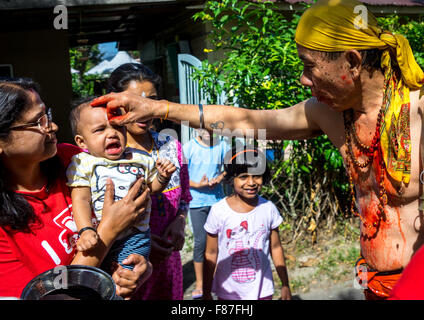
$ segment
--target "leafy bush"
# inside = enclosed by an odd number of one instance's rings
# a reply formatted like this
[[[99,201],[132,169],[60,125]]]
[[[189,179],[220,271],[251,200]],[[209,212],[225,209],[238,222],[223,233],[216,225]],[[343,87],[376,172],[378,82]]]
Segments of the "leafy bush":
[[[101,80],[99,75],[86,75],[85,72],[99,63],[102,59],[103,54],[100,51],[98,45],[94,45],[90,46],[82,46],[69,49],[70,58],[70,62],[71,68],[79,72],[75,73],[72,73],[72,81],[73,97],[76,98],[90,96],[95,93],[95,85],[97,81]]]

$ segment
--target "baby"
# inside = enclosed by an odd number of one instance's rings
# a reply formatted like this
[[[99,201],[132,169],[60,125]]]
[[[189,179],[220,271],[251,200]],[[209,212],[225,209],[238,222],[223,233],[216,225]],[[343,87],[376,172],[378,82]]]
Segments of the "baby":
[[[140,177],[144,177],[145,182],[151,193],[159,193],[165,189],[173,172],[177,169],[169,160],[158,159],[155,163],[152,157],[143,151],[131,148],[126,148],[126,126],[116,126],[109,123],[106,114],[106,109],[102,107],[90,107],[90,100],[77,106],[71,110],[70,117],[71,126],[76,144],[85,151],[72,157],[71,162],[67,169],[68,186],[71,187],[73,214],[80,238],[77,242],[77,250],[86,251],[93,249],[98,242],[96,227],[101,218],[107,179],[111,177],[115,188],[115,201],[119,200],[126,196],[129,189]],[[138,253],[148,259],[150,251],[150,230],[149,226],[150,212],[150,201],[144,215],[138,220],[137,224],[132,226],[119,236],[104,261],[102,267],[110,270],[112,264],[115,260],[122,265],[122,261],[131,253]],[[132,270],[132,266],[122,266]],[[94,210],[95,217],[91,215]]]

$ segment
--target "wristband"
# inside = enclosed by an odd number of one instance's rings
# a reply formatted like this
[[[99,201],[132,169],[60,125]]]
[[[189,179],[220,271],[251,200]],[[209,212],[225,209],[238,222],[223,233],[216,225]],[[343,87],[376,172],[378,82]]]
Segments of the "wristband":
[[[169,183],[171,177],[167,178],[163,177],[162,175],[158,174],[157,179],[160,184],[165,184]]]
[[[199,106],[199,113],[200,129],[206,128],[205,127],[204,118],[203,109],[203,105],[201,104],[197,105]]]
[[[96,234],[97,232],[97,230],[95,228],[91,227],[85,227],[81,229],[80,229],[78,233],[78,234],[80,237],[82,233],[87,230],[91,230],[95,232]]]

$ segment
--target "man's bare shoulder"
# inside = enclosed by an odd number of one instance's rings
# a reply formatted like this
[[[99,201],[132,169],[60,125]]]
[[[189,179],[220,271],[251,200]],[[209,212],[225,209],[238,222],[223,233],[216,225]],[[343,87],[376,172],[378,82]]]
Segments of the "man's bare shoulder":
[[[418,107],[422,110],[424,110],[424,87],[423,85],[419,91],[418,89],[419,94],[418,92],[419,105]]]
[[[343,120],[342,113],[335,110],[326,104],[319,101],[314,97],[305,101],[305,112],[308,118],[313,118],[315,123],[319,126],[324,133],[326,133],[328,126],[334,125],[335,122],[339,122]]]
[[[418,113],[421,115],[423,115],[424,111],[424,85],[421,89],[413,91],[410,92],[411,112],[411,114]]]
[[[305,110],[309,113],[313,114],[314,116],[318,116],[323,114],[326,116],[335,116],[340,113],[336,111],[326,104],[318,101],[315,97],[310,98],[310,99],[303,101],[305,108]]]

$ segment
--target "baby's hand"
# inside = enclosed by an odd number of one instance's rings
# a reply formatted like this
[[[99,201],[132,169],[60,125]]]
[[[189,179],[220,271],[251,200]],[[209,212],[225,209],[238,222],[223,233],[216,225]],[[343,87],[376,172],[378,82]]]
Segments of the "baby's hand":
[[[77,250],[81,252],[85,252],[90,250],[97,246],[98,242],[98,235],[95,231],[91,230],[85,230],[81,235],[77,242]]]
[[[159,175],[161,175],[163,178],[170,179],[172,175],[176,170],[177,169],[175,165],[170,161],[166,159],[159,159],[156,161],[156,165]]]

